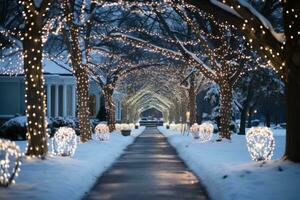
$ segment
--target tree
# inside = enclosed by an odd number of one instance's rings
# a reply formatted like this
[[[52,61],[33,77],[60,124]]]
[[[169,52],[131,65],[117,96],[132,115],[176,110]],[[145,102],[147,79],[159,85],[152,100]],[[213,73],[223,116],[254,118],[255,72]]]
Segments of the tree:
[[[82,142],[85,142],[91,139],[91,128],[89,120],[89,114],[88,103],[89,97],[88,93],[89,87],[89,81],[87,65],[86,61],[87,61],[88,50],[87,47],[88,43],[86,42],[84,47],[81,46],[80,25],[84,24],[87,36],[89,35],[90,29],[92,25],[93,11],[95,5],[92,2],[90,12],[87,19],[82,21],[74,16],[79,16],[79,18],[86,15],[85,10],[86,2],[82,2],[81,6],[79,9],[76,0],[61,0],[61,4],[65,21],[63,32],[64,38],[68,48],[73,69],[74,74],[76,78],[77,98],[77,108],[78,112],[77,116],[79,120],[80,136]],[[80,13],[83,9],[84,13]]]
[[[271,125],[270,124],[270,116],[271,118],[270,108],[274,109],[274,105],[279,103],[284,90],[283,82],[278,78],[273,70],[267,69],[257,69],[257,70],[250,72],[247,76],[243,76],[237,85],[235,94],[235,98],[234,102],[240,112],[240,129],[239,134],[245,134],[246,120],[248,116],[250,127],[251,125],[251,118],[254,108],[258,109],[265,114],[266,122],[267,126]]]
[[[47,141],[46,122],[45,111],[46,111],[44,86],[43,67],[42,63],[43,57],[43,36],[47,39],[47,28],[45,31],[46,13],[51,4],[51,0],[44,0],[39,2],[39,3],[32,0],[26,1],[19,1],[20,6],[17,10],[21,11],[24,18],[21,22],[18,14],[14,16],[9,15],[7,27],[13,26],[13,22],[20,26],[13,28],[13,31],[5,30],[6,35],[9,38],[13,38],[14,43],[18,42],[19,46],[16,50],[22,49],[23,66],[25,78],[25,102],[27,121],[27,131],[28,145],[26,155],[35,157],[45,157],[48,150]],[[24,25],[22,29],[20,23]]]
[[[260,54],[266,56],[266,58],[273,67],[285,81],[286,95],[287,128],[286,137],[286,147],[285,154],[286,158],[296,162],[300,162],[300,137],[298,133],[298,129],[300,108],[299,104],[300,100],[300,72],[299,74],[300,63],[298,59],[300,50],[299,43],[299,35],[298,33],[300,29],[299,24],[300,5],[294,0],[282,1],[280,7],[282,15],[284,27],[280,37],[278,37],[271,24],[254,8],[250,4],[245,1],[236,1],[232,0],[224,1],[219,5],[226,5],[224,6],[219,6],[214,4],[210,1],[206,0],[196,1],[198,0],[187,0],[186,2],[194,6],[198,9],[207,11],[220,19],[232,24],[239,28],[247,38],[247,39],[252,41],[253,48],[259,51]],[[230,11],[223,9],[227,6],[231,7]]]

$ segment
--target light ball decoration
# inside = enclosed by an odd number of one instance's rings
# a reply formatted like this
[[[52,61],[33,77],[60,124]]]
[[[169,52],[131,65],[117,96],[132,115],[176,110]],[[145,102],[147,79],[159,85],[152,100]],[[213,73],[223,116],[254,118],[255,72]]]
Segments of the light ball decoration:
[[[202,123],[199,127],[199,139],[201,143],[202,141],[202,143],[210,141],[212,137],[214,129],[214,126],[210,123],[204,122],[206,123]]]
[[[174,131],[176,129],[176,125],[173,121],[170,125],[170,129]]]
[[[130,130],[130,128],[129,124],[124,123],[122,124],[121,125],[121,130]]]
[[[273,133],[269,128],[265,127],[253,127],[248,130],[246,134],[247,146],[249,153],[253,161],[259,161],[270,160],[273,155],[274,150],[275,146],[275,142],[274,138]]]
[[[96,138],[101,141],[105,141],[109,140],[109,127],[105,124],[100,124],[102,123],[98,124],[95,128],[95,130]]]
[[[115,127],[117,131],[120,131],[122,129],[121,124],[117,123],[116,123]]]
[[[74,129],[73,129],[69,127],[61,127],[56,132],[52,141],[52,148],[55,155],[64,156],[73,156],[76,150],[77,146],[77,136]]]
[[[4,187],[8,187],[10,184],[15,183],[15,179],[20,171],[21,159],[21,154],[22,156],[19,146],[15,144],[17,143],[8,140],[0,139],[0,186]]]
[[[134,123],[129,123],[131,124],[128,124],[130,130],[131,128],[131,130],[135,128],[135,124]]]
[[[194,138],[195,139],[199,139],[200,135],[199,137],[200,134],[199,133],[199,128],[200,126],[196,123],[194,123],[190,128],[190,132],[191,132]]]

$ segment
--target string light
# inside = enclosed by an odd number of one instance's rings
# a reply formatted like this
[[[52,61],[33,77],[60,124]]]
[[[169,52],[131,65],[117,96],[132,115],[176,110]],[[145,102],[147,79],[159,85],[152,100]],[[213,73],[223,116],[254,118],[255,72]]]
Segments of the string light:
[[[21,154],[19,146],[14,142],[8,140],[0,139],[0,186],[4,187],[8,187],[10,184],[15,183],[15,179],[18,175],[20,171],[21,159]]]
[[[275,143],[273,133],[269,128],[265,127],[252,127],[252,128],[248,130],[246,134],[247,146],[250,155],[252,159],[252,160],[259,161],[270,160],[273,155],[273,152],[275,147]]]
[[[200,127],[201,126],[196,123],[194,123],[190,128],[190,132],[191,132],[194,138],[195,139],[199,139],[200,137],[200,132],[199,134],[200,129],[199,131]]]
[[[206,142],[210,141],[212,137],[214,129],[214,126],[210,123],[209,123],[205,122],[207,123],[202,123],[199,127],[199,141],[203,143]]]
[[[53,152],[55,155],[62,156],[73,156],[75,153],[77,146],[77,136],[74,129],[73,129],[69,127],[60,127],[54,135],[54,137],[52,141],[52,146]]]
[[[99,123],[95,128],[95,130],[96,138],[101,141],[105,141],[109,140],[109,129],[107,125],[105,124],[103,124]]]

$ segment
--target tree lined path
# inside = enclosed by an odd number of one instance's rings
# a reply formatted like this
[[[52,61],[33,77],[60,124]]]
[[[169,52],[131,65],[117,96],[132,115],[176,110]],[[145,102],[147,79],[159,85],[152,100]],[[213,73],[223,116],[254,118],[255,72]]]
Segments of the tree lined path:
[[[132,144],[110,169],[100,177],[94,187],[85,199],[93,200],[100,199],[126,199],[130,200],[139,199],[147,200],[162,199],[199,199],[203,200],[208,198],[205,191],[201,186],[197,178],[185,165],[177,155],[175,150],[170,146],[163,135],[156,129],[149,128],[144,131],[142,135],[138,137],[134,144]]]

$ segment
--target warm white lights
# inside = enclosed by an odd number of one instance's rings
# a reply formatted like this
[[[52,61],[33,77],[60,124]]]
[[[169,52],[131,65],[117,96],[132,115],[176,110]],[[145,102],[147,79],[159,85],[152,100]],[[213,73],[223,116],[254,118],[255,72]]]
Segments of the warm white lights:
[[[7,140],[0,139],[0,186],[8,187],[11,183],[14,183],[14,179],[17,177],[20,170],[20,166],[21,164],[20,160],[21,154],[19,147],[14,142]]]
[[[95,131],[96,137],[98,140],[103,141],[109,140],[109,127],[105,124],[100,124],[102,123],[98,124],[95,128]]]
[[[196,123],[194,123],[190,128],[190,132],[191,132],[194,138],[195,139],[199,139],[200,135],[199,137],[199,130],[200,126]]]
[[[273,154],[273,153],[275,146],[275,142],[274,140],[273,133],[269,128],[265,127],[253,127],[247,131],[246,136],[248,150],[252,159],[256,161],[270,160]]]
[[[55,134],[53,139],[52,144],[53,151],[55,155],[66,156],[73,156],[76,150],[77,146],[77,137],[74,129],[73,129],[69,127],[62,127],[58,129],[58,130]]]
[[[214,128],[214,126],[210,123],[209,123],[205,122],[207,123],[202,123],[199,127],[199,138],[200,142],[206,142],[211,140],[213,134]]]

